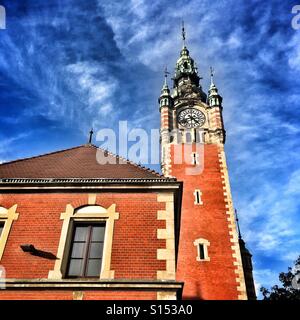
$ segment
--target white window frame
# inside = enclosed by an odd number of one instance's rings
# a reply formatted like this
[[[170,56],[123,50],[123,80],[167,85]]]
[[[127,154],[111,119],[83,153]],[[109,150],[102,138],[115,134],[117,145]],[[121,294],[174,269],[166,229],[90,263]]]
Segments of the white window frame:
[[[0,222],[4,224],[3,229],[0,236],[0,261],[2,259],[9,234],[10,233],[13,222],[13,221],[18,219],[19,215],[20,214],[16,213],[17,205],[15,205],[8,209],[7,209],[1,206],[0,207]]]
[[[197,249],[197,253],[196,260],[197,261],[201,262],[210,261],[210,258],[208,254],[208,247],[210,246],[210,242],[206,239],[200,238],[194,241],[194,247],[195,245]],[[204,259],[201,259],[200,256],[200,250],[199,245],[203,245],[204,251]]]

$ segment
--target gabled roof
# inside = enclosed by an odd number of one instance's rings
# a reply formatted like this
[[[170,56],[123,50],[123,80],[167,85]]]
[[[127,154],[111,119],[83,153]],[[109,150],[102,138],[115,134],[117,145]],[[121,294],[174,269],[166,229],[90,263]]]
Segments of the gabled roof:
[[[13,161],[6,163],[0,164],[0,179],[41,179],[45,178],[62,179],[77,178],[90,179],[124,179],[169,180],[153,170],[138,165],[121,157],[112,154],[91,144],[87,144],[72,148],[42,155],[30,158]],[[109,163],[101,164],[98,160],[105,159]]]

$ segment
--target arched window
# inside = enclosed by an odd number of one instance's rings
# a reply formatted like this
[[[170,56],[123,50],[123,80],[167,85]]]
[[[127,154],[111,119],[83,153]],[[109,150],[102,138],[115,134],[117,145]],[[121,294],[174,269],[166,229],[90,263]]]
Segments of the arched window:
[[[69,204],[61,215],[61,219],[64,220],[60,240],[54,269],[49,272],[48,279],[61,279],[67,277],[78,277],[82,278],[91,277],[95,277],[101,279],[114,279],[114,271],[110,269],[111,261],[112,244],[114,225],[114,221],[119,219],[119,215],[115,210],[114,204],[107,209],[98,205],[88,205],[75,209]]]

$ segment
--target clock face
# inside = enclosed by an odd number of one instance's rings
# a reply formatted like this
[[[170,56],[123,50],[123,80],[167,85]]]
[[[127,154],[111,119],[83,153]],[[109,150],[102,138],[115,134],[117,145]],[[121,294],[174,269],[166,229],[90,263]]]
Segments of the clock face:
[[[180,125],[185,127],[188,128],[195,128],[200,127],[204,124],[206,119],[204,113],[194,108],[187,108],[189,109],[182,110],[178,115],[178,121]]]

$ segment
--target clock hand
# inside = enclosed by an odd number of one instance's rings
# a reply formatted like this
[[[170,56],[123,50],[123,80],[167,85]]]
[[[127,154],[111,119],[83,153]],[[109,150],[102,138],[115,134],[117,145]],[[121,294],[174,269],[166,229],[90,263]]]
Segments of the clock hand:
[[[191,118],[197,123],[199,123],[199,121],[194,117]]]

